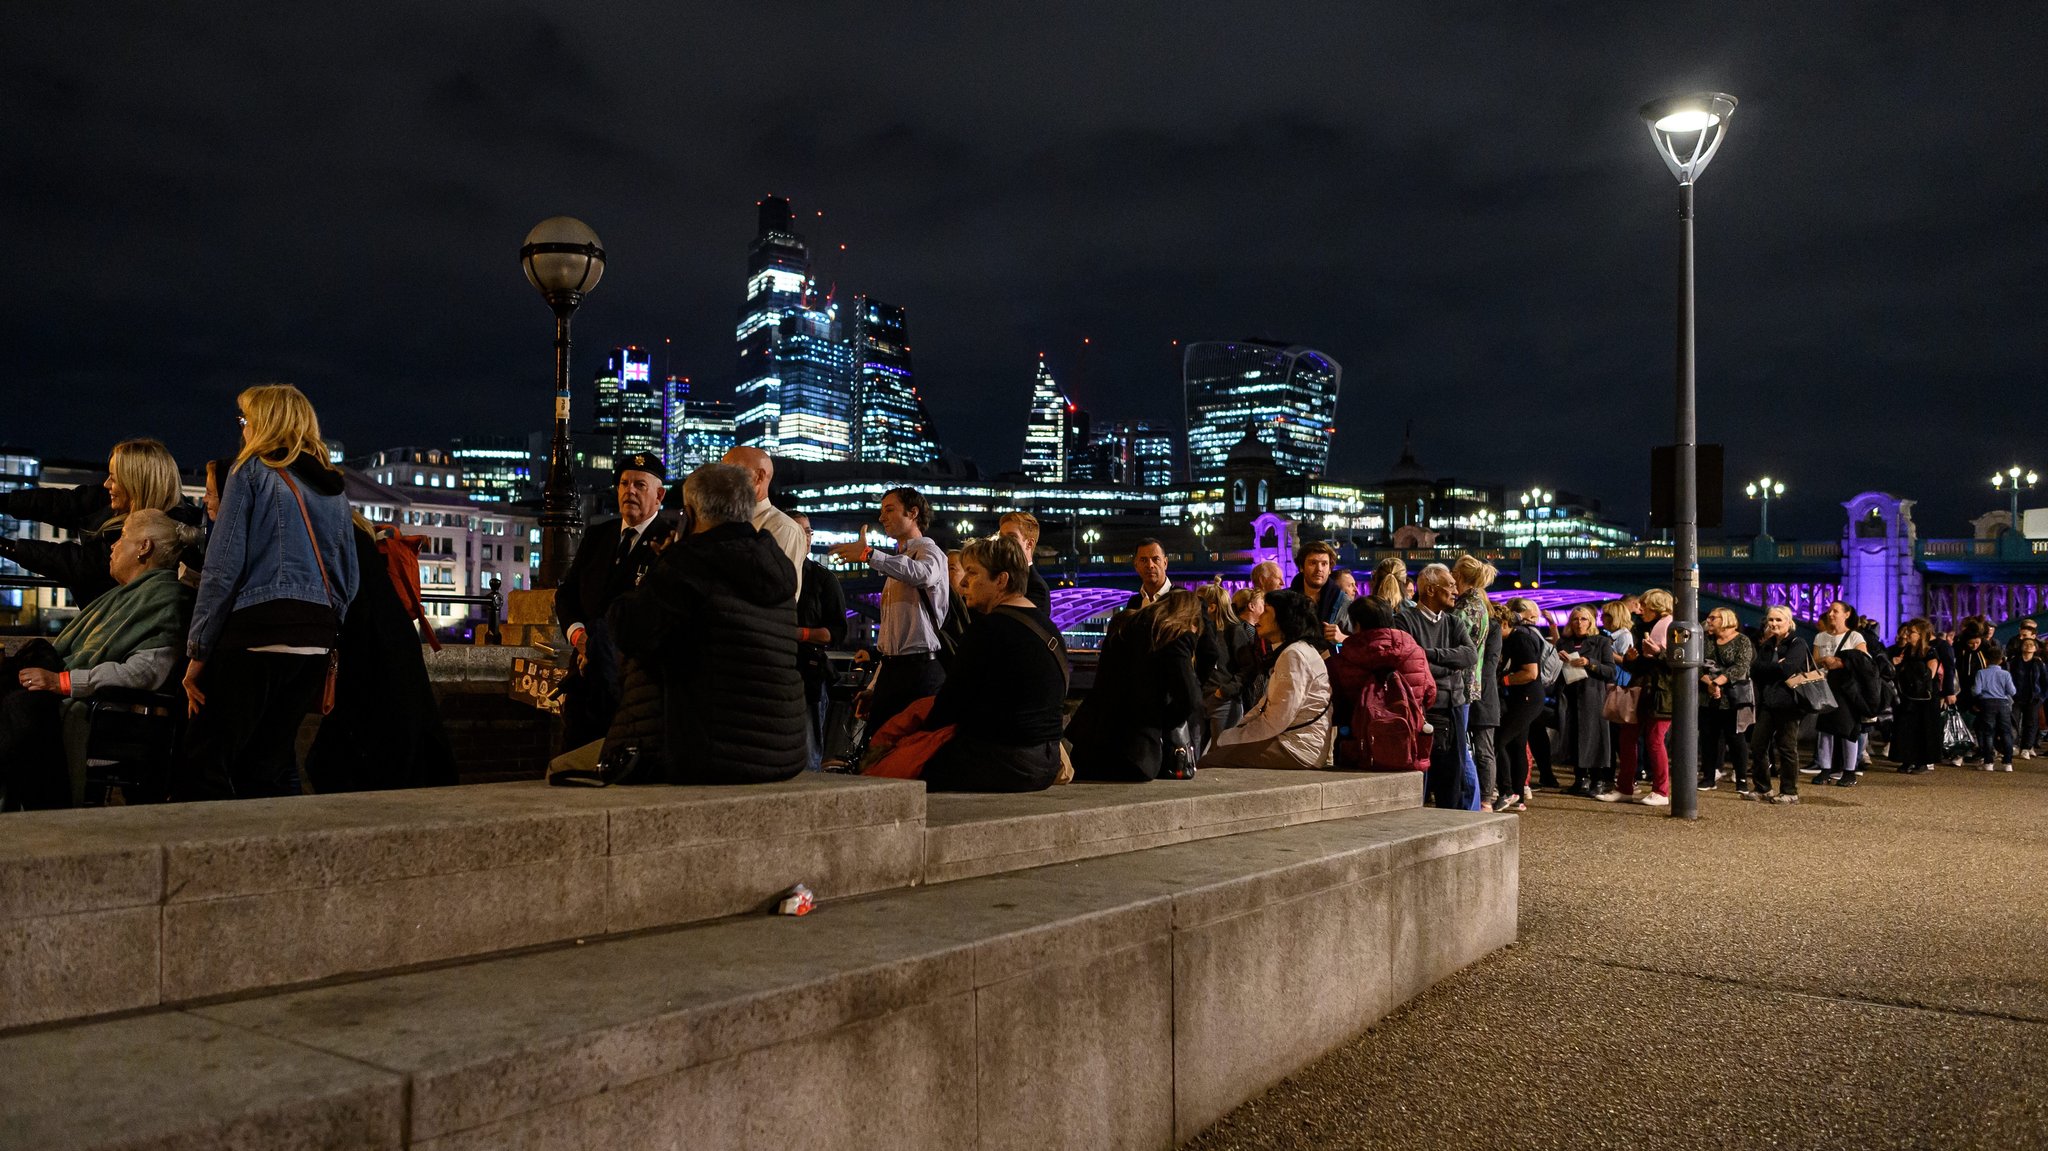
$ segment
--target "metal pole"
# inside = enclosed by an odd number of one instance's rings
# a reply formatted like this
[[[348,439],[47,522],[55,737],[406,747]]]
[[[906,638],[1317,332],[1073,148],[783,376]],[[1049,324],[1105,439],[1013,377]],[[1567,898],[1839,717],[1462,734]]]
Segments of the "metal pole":
[[[1674,636],[1681,627],[1686,640],[1676,668],[1670,748],[1671,817],[1690,820],[1697,818],[1700,670],[1702,645],[1698,616],[1697,503],[1695,387],[1693,184],[1681,183],[1679,208],[1681,244],[1678,291],[1676,364],[1677,386],[1676,423],[1675,549],[1673,554]]]
[[[571,561],[581,527],[579,505],[574,486],[574,472],[570,438],[570,364],[572,307],[556,307],[554,424],[550,452],[550,460],[539,523],[542,537],[542,560],[534,581],[537,588],[550,589],[557,587]]]
[[[1762,513],[1761,534],[1767,539],[1770,535],[1768,521],[1768,516],[1770,504],[1770,496],[1767,491],[1762,498]]]

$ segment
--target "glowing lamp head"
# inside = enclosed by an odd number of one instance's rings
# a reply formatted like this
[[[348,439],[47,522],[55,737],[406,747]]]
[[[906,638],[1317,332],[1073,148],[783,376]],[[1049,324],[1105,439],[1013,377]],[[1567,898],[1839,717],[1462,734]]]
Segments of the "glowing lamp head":
[[[1639,111],[1649,130],[1655,147],[1682,186],[1696,182],[1724,140],[1737,103],[1736,98],[1724,93],[1709,92],[1665,97],[1644,104]]]
[[[597,285],[604,271],[605,254],[597,235],[584,223],[571,217],[557,216],[543,221],[532,229],[519,252],[522,266],[528,280],[556,310],[572,309]]]

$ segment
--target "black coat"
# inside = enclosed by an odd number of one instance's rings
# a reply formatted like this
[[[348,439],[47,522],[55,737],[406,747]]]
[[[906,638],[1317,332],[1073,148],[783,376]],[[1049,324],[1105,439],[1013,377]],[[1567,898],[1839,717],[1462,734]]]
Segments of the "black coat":
[[[838,578],[822,565],[807,559],[804,563],[800,590],[797,601],[797,626],[808,629],[822,629],[828,632],[830,640],[826,644],[807,643],[799,644],[799,662],[806,680],[821,682],[829,672],[826,651],[845,643],[847,629],[846,600]]]
[[[113,545],[120,533],[122,521],[111,512],[108,493],[98,484],[68,488],[32,488],[0,494],[0,513],[18,519],[39,522],[71,532],[75,539],[63,542],[24,540],[0,541],[0,557],[9,558],[31,573],[56,580],[71,592],[76,605],[82,608],[117,585],[108,569]]]
[[[1161,771],[1166,730],[1184,722],[1204,723],[1203,695],[1195,673],[1196,634],[1184,635],[1160,649],[1152,649],[1153,608],[1124,616],[1102,647],[1094,686],[1066,728],[1077,778],[1126,781],[1155,779]]]
[[[1586,678],[1570,684],[1559,681],[1555,689],[1558,706],[1558,758],[1587,771],[1606,768],[1611,760],[1610,729],[1603,712],[1606,690],[1617,681],[1611,638],[1597,629],[1592,635],[1578,637],[1564,637],[1557,645],[1560,654],[1581,655],[1589,661]]]
[[[616,518],[592,525],[583,536],[572,563],[557,587],[555,599],[556,618],[565,631],[577,623],[589,629],[594,623],[603,621],[610,606],[623,594],[636,586],[654,566],[657,555],[655,545],[676,533],[680,522],[672,512],[661,512],[637,542],[624,565],[615,560],[623,524]]]
[[[621,744],[654,745],[667,782],[681,784],[765,782],[792,778],[806,766],[808,724],[795,642],[797,573],[771,536],[747,523],[729,523],[679,539],[666,550],[636,590],[621,595],[609,613],[610,628],[628,664],[622,699],[606,742],[608,752]]]
[[[455,757],[443,726],[425,665],[420,632],[387,574],[388,564],[371,535],[359,527],[353,532],[360,578],[341,629],[335,710],[322,719],[304,767],[316,790],[321,793],[451,785],[458,781]]]
[[[1811,649],[1804,639],[1795,634],[1777,640],[1765,639],[1757,641],[1750,671],[1756,687],[1757,707],[1783,713],[1796,713],[1801,710],[1799,701],[1785,682],[1788,677],[1808,670],[1811,659]]]
[[[1882,680],[1869,651],[1859,648],[1836,652],[1844,666],[1827,671],[1827,680],[1838,707],[1819,716],[1818,730],[1845,738],[1857,738],[1863,724],[1876,716],[1882,710]]]
[[[1500,726],[1502,710],[1501,686],[1499,669],[1504,639],[1499,622],[1489,618],[1480,665],[1482,669],[1479,698],[1472,701],[1468,715],[1468,728],[1496,728]]]

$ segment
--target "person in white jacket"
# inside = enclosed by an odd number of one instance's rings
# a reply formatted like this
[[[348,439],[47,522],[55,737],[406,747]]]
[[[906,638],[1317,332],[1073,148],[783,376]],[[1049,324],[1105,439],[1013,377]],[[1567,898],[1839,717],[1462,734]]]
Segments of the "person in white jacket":
[[[1313,603],[1301,593],[1283,590],[1268,593],[1257,627],[1259,636],[1273,652],[1266,692],[1237,725],[1221,732],[1199,766],[1313,769],[1324,767],[1331,751],[1330,684],[1323,656],[1326,643]]]

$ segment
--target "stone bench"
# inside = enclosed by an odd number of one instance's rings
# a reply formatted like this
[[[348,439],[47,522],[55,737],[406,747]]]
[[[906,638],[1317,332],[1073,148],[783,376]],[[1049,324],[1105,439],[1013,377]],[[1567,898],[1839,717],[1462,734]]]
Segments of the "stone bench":
[[[438,1151],[605,1146],[892,1148],[1172,1146],[1363,1029],[1429,985],[1516,936],[1517,823],[1510,817],[1418,809],[1295,825],[828,903],[804,919],[750,916],[220,1003],[0,1036],[0,1148],[409,1147]]]
[[[550,788],[537,783],[216,803],[0,816],[0,1029],[208,998],[759,910],[796,881],[825,899],[1419,804],[1419,776],[1231,770],[1148,784],[1082,784],[1024,795],[926,795],[918,782],[819,775],[754,787]]]
[[[924,791],[918,782],[814,776],[759,787],[570,789],[523,783],[444,789],[8,815],[0,818],[0,1028],[205,998],[757,910],[793,882],[806,881],[826,899],[916,883],[922,866]]]

